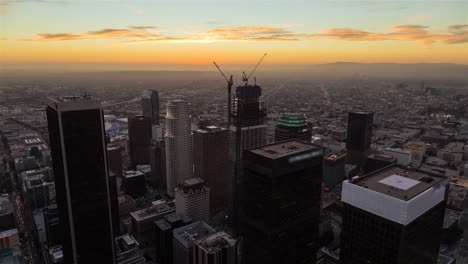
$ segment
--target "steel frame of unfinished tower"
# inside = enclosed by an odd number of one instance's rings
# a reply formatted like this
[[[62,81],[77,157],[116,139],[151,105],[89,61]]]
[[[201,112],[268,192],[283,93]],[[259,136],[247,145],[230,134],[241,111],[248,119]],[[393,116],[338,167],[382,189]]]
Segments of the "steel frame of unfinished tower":
[[[230,119],[230,150],[229,157],[230,161],[229,180],[229,206],[228,211],[230,219],[231,231],[232,235],[238,237],[238,231],[239,221],[238,217],[239,207],[240,188],[242,181],[243,169],[242,162],[244,150],[261,146],[266,144],[266,132],[267,128],[266,121],[266,106],[265,102],[260,100],[262,90],[260,86],[256,85],[249,85],[247,84],[236,88],[236,94],[232,104],[232,109]]]

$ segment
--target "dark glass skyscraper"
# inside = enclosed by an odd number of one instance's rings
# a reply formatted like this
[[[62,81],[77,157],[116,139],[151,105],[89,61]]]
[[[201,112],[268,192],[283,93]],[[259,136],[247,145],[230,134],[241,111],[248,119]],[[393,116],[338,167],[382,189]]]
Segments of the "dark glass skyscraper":
[[[113,236],[113,226],[111,216],[111,207],[107,165],[103,115],[100,101],[89,96],[77,97],[70,97],[51,98],[46,109],[56,191],[56,197],[62,233],[62,245],[64,253],[64,263],[115,263],[115,258]]]
[[[347,154],[347,163],[357,165],[362,165],[363,161],[367,155],[370,148],[372,136],[373,118],[374,114],[371,112],[350,112],[348,115],[347,140],[346,142]]]
[[[205,180],[210,188],[210,205],[212,209],[225,207],[227,203],[228,185],[228,173],[229,151],[229,134],[227,129],[214,126],[207,126],[206,128],[193,131],[193,136],[194,176]]]
[[[150,153],[152,130],[151,122],[150,118],[142,116],[133,116],[128,118],[128,126],[129,140],[130,156],[131,164],[134,168],[138,165],[146,165],[150,164]]]
[[[159,96],[158,91],[154,90],[145,90],[143,93],[141,101],[142,105],[142,110],[143,116],[150,118],[151,120],[152,125],[160,125],[160,113]]]
[[[289,140],[249,150],[244,153],[244,170],[241,193],[240,220],[240,234],[243,239],[243,263],[247,264],[268,263],[272,264],[307,263],[315,263],[316,253],[318,248],[321,199],[321,190],[323,151],[321,147],[296,140]]]

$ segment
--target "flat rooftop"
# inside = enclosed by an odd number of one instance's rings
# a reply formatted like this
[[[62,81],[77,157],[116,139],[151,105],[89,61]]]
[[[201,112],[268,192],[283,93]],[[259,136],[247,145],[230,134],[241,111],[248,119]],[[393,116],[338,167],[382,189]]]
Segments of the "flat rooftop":
[[[379,171],[360,177],[350,183],[387,195],[404,201],[408,201],[427,190],[443,181],[444,178],[432,176],[422,172],[410,171],[397,167],[392,167],[383,171]]]
[[[236,245],[237,241],[227,234],[228,233],[222,232],[217,232],[195,242],[197,244],[204,250],[209,253],[214,253],[220,251],[224,248],[229,247]]]
[[[183,244],[186,248],[190,248],[191,247],[193,242],[197,240],[201,239],[211,234],[215,233],[215,230],[210,226],[204,222],[200,221],[188,225],[177,229],[176,228],[173,232],[175,240],[176,239]]]
[[[167,205],[156,207],[151,207],[143,209],[138,211],[132,212],[129,214],[137,221],[141,221],[155,217],[162,215],[165,215],[175,211],[175,208],[170,206],[166,204]]]
[[[134,171],[130,170],[132,171],[126,171],[124,175],[123,174],[124,178],[129,178],[141,176],[144,176],[144,173],[140,171]]]
[[[249,151],[251,152],[265,157],[271,159],[277,159],[294,154],[299,153],[306,151],[322,150],[322,148],[318,146],[305,143],[298,140],[291,140],[287,141],[275,143],[254,149]]]
[[[53,98],[49,97],[48,100],[47,105],[52,108],[58,111],[73,111],[80,110],[97,109],[101,109],[101,100],[95,97],[87,95],[83,95],[81,96],[62,96]]]

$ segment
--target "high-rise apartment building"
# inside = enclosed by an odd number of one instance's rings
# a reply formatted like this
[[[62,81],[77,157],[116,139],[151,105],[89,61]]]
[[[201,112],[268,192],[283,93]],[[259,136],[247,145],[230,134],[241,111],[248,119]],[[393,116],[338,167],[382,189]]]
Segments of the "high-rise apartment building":
[[[323,149],[316,145],[309,144],[299,140],[288,140],[249,150],[244,153],[244,173],[242,182],[240,220],[240,233],[243,238],[242,260],[244,264],[269,263],[275,264],[298,263],[314,263],[319,240],[319,229],[321,206],[321,190],[323,158]]]
[[[167,101],[165,142],[166,158],[167,194],[170,196],[174,197],[174,190],[177,185],[188,179],[192,178],[193,174],[191,125],[188,100],[178,100]]]
[[[393,166],[343,182],[342,199],[344,210],[342,226],[340,259],[342,264],[354,264],[369,263],[382,264],[393,263],[397,264],[420,263],[434,264],[438,263],[438,259],[446,202],[448,180],[417,171],[409,171]]]
[[[150,151],[152,132],[151,119],[147,117],[141,116],[133,116],[128,118],[129,147],[130,155],[131,166],[135,167],[138,165],[146,165],[150,164]]]
[[[193,132],[194,176],[203,179],[210,188],[210,202],[211,208],[222,208],[227,205],[228,183],[229,146],[229,134],[227,129],[214,126],[208,126],[203,129],[198,129]]]
[[[231,125],[230,130],[229,171],[229,182],[228,186],[229,194],[228,204],[230,219],[234,235],[237,231],[239,222],[238,220],[239,198],[243,168],[243,156],[244,150],[265,145],[267,140],[266,137],[267,126],[266,121],[266,106],[265,102],[261,100],[262,88],[257,85],[246,85],[237,87],[235,97],[232,103],[232,108],[230,120]]]
[[[238,264],[238,245],[237,241],[224,232],[217,232],[206,237],[198,240],[194,242],[193,247],[193,264],[210,264],[214,263],[219,264]]]
[[[189,217],[195,221],[203,221],[207,222],[210,218],[210,188],[206,185],[205,181],[199,178],[191,178],[178,185],[175,190],[175,194],[176,212],[179,214],[185,215]]]
[[[89,96],[69,96],[48,100],[48,105],[46,110],[56,189],[56,197],[62,231],[62,244],[65,263],[115,263],[115,257],[110,197],[103,116],[101,101]]]
[[[297,139],[308,142],[310,143],[312,135],[312,130],[309,125],[305,116],[301,115],[283,115],[278,121],[277,125],[275,129],[275,142],[283,141],[291,139]]]
[[[159,96],[158,91],[154,90],[145,90],[142,95],[141,101],[142,105],[142,112],[144,117],[150,118],[152,126],[153,125],[160,125],[160,111]]]
[[[372,134],[373,120],[374,114],[371,112],[350,112],[348,115],[347,140],[346,142],[347,154],[347,163],[361,166],[367,156],[370,148],[372,138]]]

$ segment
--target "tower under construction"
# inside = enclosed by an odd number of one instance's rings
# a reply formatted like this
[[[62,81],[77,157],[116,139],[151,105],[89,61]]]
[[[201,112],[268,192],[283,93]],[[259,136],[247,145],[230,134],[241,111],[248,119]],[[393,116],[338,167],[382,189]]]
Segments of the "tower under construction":
[[[230,117],[230,170],[229,189],[230,193],[229,210],[230,222],[233,228],[233,234],[237,235],[239,203],[239,198],[243,167],[242,162],[243,154],[244,150],[261,146],[266,145],[266,132],[267,128],[266,119],[266,106],[265,102],[261,100],[262,88],[256,84],[250,85],[247,84],[237,87],[235,97],[232,103],[232,109]]]

